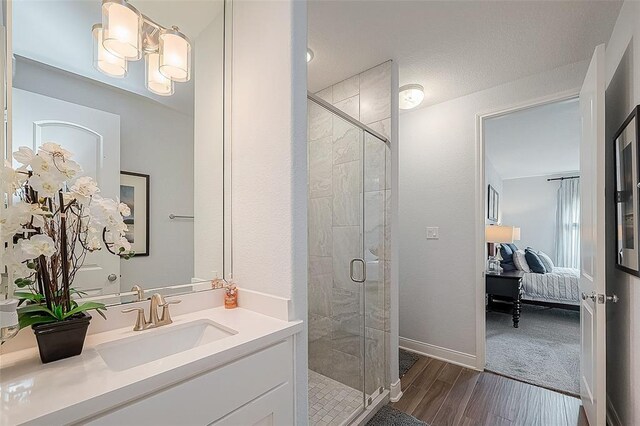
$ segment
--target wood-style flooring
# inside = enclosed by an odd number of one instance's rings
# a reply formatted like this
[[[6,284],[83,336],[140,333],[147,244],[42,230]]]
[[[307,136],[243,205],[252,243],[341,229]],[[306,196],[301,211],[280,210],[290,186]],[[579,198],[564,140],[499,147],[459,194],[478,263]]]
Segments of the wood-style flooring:
[[[391,406],[412,415],[432,426],[455,425],[469,426],[474,425],[508,426],[513,425],[568,426],[589,426],[579,399],[487,372],[479,372],[427,357],[421,357],[401,379],[404,396]]]

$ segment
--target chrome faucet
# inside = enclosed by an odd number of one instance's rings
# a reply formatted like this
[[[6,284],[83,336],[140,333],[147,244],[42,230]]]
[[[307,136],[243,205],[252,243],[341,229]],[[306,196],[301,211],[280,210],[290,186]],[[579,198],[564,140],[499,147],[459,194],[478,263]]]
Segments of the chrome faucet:
[[[170,315],[169,309],[169,305],[180,303],[181,300],[166,301],[162,295],[158,293],[156,293],[151,297],[150,306],[149,320],[145,320],[144,307],[135,307],[122,310],[122,313],[137,312],[136,322],[133,329],[135,331],[140,331],[170,324],[173,322]],[[162,308],[162,312],[160,316],[158,314],[158,308]]]

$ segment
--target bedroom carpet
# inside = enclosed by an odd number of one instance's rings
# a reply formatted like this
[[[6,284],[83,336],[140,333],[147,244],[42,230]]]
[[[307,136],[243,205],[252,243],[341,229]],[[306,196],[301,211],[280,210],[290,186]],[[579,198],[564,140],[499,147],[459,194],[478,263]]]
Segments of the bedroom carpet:
[[[523,305],[518,329],[512,327],[512,317],[509,313],[495,312],[487,312],[486,333],[487,337],[486,360],[486,369],[502,375],[551,389],[575,395],[579,394],[580,340],[580,321],[579,312],[560,309],[528,305]]]

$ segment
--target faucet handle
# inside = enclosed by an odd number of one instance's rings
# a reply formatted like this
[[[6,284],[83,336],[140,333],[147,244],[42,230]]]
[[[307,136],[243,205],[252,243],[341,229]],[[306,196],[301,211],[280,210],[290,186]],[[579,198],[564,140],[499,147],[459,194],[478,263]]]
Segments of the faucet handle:
[[[162,312],[160,320],[163,323],[170,324],[173,322],[172,321],[169,310],[169,305],[176,304],[180,303],[182,301],[180,299],[174,300],[164,301],[157,306],[162,307]]]
[[[144,308],[140,307],[133,307],[135,308],[130,308],[122,310],[121,312],[124,313],[137,312],[137,315],[136,322],[133,329],[135,331],[140,331],[145,329],[148,324],[144,316]]]

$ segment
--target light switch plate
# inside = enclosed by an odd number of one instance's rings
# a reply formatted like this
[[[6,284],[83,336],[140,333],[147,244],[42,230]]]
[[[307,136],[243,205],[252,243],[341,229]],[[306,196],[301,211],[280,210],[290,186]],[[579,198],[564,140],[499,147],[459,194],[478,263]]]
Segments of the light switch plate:
[[[439,228],[437,227],[427,227],[427,239],[439,239]]]

